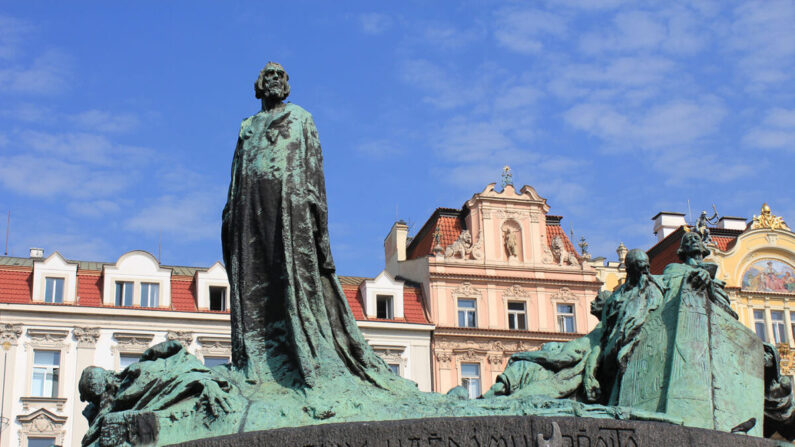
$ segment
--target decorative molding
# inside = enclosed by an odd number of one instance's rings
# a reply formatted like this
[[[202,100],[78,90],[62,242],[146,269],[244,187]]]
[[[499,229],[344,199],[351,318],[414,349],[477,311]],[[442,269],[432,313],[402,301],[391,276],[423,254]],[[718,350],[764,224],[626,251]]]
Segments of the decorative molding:
[[[571,291],[568,287],[563,287],[556,292],[556,293],[552,295],[552,300],[565,301],[577,301],[577,296],[573,293]]]
[[[142,353],[148,349],[154,337],[154,334],[128,333],[117,332],[113,334],[113,338],[116,340],[116,344],[111,348],[113,354],[117,356],[121,353],[139,354]]]
[[[510,209],[506,210],[504,209],[500,209],[496,211],[497,217],[505,219],[521,219],[530,216],[534,214],[527,210],[514,210]]]
[[[55,411],[62,412],[64,408],[67,398],[47,397],[21,397],[20,401],[23,407],[23,411],[30,411],[30,407],[39,408],[43,408],[54,409]]]
[[[440,368],[445,369],[449,369],[452,358],[452,352],[447,350],[436,349],[438,350],[434,350],[434,354],[438,363],[439,361]]]
[[[68,330],[32,328],[29,328],[26,333],[30,339],[30,341],[24,344],[27,349],[34,348],[48,348],[56,350],[62,350],[67,353],[69,345],[64,342],[69,332]]]
[[[77,347],[93,347],[96,343],[100,335],[100,329],[97,327],[74,327],[73,331],[73,335],[77,343]]]
[[[397,364],[404,368],[407,364],[407,360],[404,356],[405,348],[393,346],[387,347],[373,346],[374,351],[388,364]]]
[[[489,354],[488,357],[488,362],[493,365],[496,366],[501,366],[503,362],[503,359],[504,355],[502,354]]]
[[[9,324],[8,323],[0,325],[0,344],[10,343],[12,346],[17,344],[17,342],[23,331],[23,324]]]
[[[778,235],[774,233],[770,233],[765,236],[768,243],[772,245],[774,245],[776,244]]]
[[[463,230],[459,235],[457,239],[444,250],[444,256],[445,260],[459,260],[463,261],[472,259],[477,260],[482,259],[482,235],[479,234],[477,242],[474,242],[471,234],[469,230]]]
[[[21,427],[19,431],[19,440],[20,446],[24,446],[28,445],[28,439],[38,437],[48,437],[55,438],[55,445],[63,445],[65,436],[64,428],[68,418],[64,416],[59,416],[43,408],[41,408],[27,415],[20,415],[16,417]]]
[[[530,297],[530,292],[522,287],[518,284],[514,284],[503,292],[503,297]]]
[[[469,297],[475,297],[479,298],[482,296],[482,292],[476,289],[472,286],[470,282],[464,282],[451,292],[456,296]]]
[[[477,361],[482,359],[486,355],[486,351],[473,348],[467,348],[463,349],[454,349],[453,352],[459,360],[473,361]]]
[[[204,336],[198,336],[196,341],[200,346],[198,350],[202,357],[231,357],[231,339],[226,337]]]
[[[169,340],[175,340],[181,343],[187,350],[193,341],[193,331],[173,331],[171,330],[167,332],[166,339]]]

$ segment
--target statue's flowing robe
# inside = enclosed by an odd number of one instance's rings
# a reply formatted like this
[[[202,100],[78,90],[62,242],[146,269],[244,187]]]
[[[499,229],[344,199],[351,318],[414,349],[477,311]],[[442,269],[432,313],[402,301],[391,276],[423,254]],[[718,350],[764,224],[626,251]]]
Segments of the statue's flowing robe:
[[[234,366],[249,371],[254,370],[259,378],[271,378],[287,386],[314,386],[319,377],[334,377],[350,374],[380,386],[391,379],[387,366],[368,346],[357,327],[336,274],[331,254],[327,224],[327,209],[321,150],[315,125],[310,114],[299,106],[287,103],[282,110],[271,112],[262,111],[242,122],[233,161],[228,199],[223,215],[222,238],[223,252],[230,283],[230,304]]]

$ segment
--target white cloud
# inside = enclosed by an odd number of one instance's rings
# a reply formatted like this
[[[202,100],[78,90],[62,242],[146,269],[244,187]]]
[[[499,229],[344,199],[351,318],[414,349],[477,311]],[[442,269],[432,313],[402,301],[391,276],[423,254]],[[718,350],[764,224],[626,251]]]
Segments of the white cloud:
[[[453,75],[439,65],[426,59],[411,59],[403,62],[399,68],[404,81],[427,93],[422,101],[440,109],[451,109],[480,101],[487,93],[497,73],[493,67],[485,66],[474,69],[468,72],[474,79],[464,79],[457,75]]]
[[[749,130],[743,138],[743,143],[748,146],[769,149],[783,149],[795,152],[795,109],[774,108],[768,112],[761,124]]]
[[[757,87],[791,80],[795,64],[795,35],[792,31],[795,20],[795,3],[787,0],[745,1],[734,11],[735,18],[728,41],[731,47],[741,53],[740,68]]]
[[[192,191],[184,195],[165,195],[158,198],[151,204],[142,208],[137,214],[126,221],[124,225],[128,230],[139,231],[150,234],[169,233],[184,241],[208,239],[217,239],[220,234],[220,215],[223,204],[224,192],[217,189],[198,191]]]
[[[0,184],[9,189],[24,195],[40,197],[52,197],[63,196],[79,198],[100,197],[107,197],[118,193],[130,184],[132,178],[127,172],[98,169],[59,160],[55,158],[26,155],[0,157]]]
[[[134,129],[139,123],[137,116],[131,113],[120,113],[118,114],[94,109],[76,114],[69,117],[76,125],[87,129],[104,132],[124,132]]]
[[[5,68],[0,68],[0,92],[4,91],[15,93],[46,95],[57,94],[67,88],[67,78],[71,70],[71,59],[59,52],[51,50],[46,52],[28,65],[18,64]]]
[[[67,206],[71,213],[77,215],[91,217],[106,217],[109,215],[118,213],[121,209],[121,208],[117,202],[113,200],[88,200],[84,201],[78,201],[70,202]]]
[[[652,107],[646,111],[632,111],[620,112],[613,104],[581,104],[573,107],[564,114],[565,120],[574,127],[599,137],[611,143],[620,145],[628,148],[638,146],[639,149],[651,149],[690,144],[701,138],[715,133],[726,114],[725,108],[717,101],[710,97],[699,102],[687,100],[674,100]]]
[[[140,164],[150,159],[154,154],[150,149],[115,144],[105,136],[88,133],[51,133],[35,131],[23,131],[20,135],[21,145],[26,148],[59,159],[70,162],[79,162],[103,166],[119,166],[133,164]]]
[[[364,14],[359,14],[357,18],[361,29],[365,34],[377,35],[383,33],[391,27],[392,23],[392,19],[388,15],[379,13],[362,13]]]
[[[502,93],[501,93],[495,98],[494,105],[497,110],[511,110],[521,108],[535,104],[542,95],[542,92],[533,86],[525,85],[516,85],[508,88]]]
[[[566,19],[562,16],[537,9],[503,8],[496,13],[496,25],[495,38],[499,44],[511,50],[521,53],[531,54],[540,52],[545,47],[545,39],[551,36],[560,36],[565,34],[567,30]]]

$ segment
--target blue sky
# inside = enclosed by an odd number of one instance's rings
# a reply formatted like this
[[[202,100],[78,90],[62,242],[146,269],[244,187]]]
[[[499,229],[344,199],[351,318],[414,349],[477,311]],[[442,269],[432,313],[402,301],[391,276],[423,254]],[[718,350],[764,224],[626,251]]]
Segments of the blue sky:
[[[750,217],[767,200],[775,213],[795,224],[795,81],[795,1],[596,2],[573,0],[525,2],[460,1],[432,2],[406,0],[401,2],[133,2],[0,2],[0,229],[5,233],[5,213],[12,211],[9,254],[24,256],[35,245],[77,259],[112,261],[127,250],[142,249],[155,253],[161,236],[163,264],[208,265],[221,258],[219,228],[239,121],[259,109],[251,85],[268,59],[282,63],[291,77],[291,100],[313,113],[323,145],[333,251],[340,275],[374,276],[383,268],[383,240],[396,217],[407,220],[416,232],[436,207],[457,207],[490,182],[498,182],[503,165],[512,166],[515,185],[531,184],[550,204],[552,214],[564,215],[563,226],[588,239],[593,254],[614,259],[617,244],[648,249],[654,243],[650,218],[660,210],[687,212],[689,199],[694,214],[715,204],[721,215]]]

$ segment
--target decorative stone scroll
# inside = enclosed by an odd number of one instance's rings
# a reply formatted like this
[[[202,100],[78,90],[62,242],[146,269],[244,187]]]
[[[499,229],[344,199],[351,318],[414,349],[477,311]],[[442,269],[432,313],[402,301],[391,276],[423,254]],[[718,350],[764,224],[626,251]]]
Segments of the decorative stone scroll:
[[[193,341],[193,332],[189,331],[168,331],[166,336],[167,340],[174,340],[180,342],[187,350],[190,346]]]
[[[17,342],[23,331],[23,324],[4,324],[0,326],[0,345],[7,343],[15,346]]]
[[[482,296],[481,292],[473,287],[470,282],[463,282],[460,286],[453,290],[453,294],[457,296],[468,297],[478,297],[478,298]]]
[[[397,364],[404,368],[407,364],[407,360],[404,356],[405,351],[403,347],[397,347],[393,346],[387,347],[377,346],[373,346],[373,348],[378,355],[388,364]]]
[[[95,345],[100,335],[100,329],[97,327],[75,327],[73,330],[73,335],[76,341],[78,347],[91,347]]]
[[[510,297],[514,297],[518,298],[529,297],[530,295],[529,291],[525,289],[518,284],[514,284],[503,292],[503,296]]]
[[[231,338],[212,336],[198,336],[197,341],[200,346],[198,350],[203,357],[231,357]]]
[[[442,369],[449,369],[452,357],[452,351],[446,350],[436,349],[438,350],[434,350],[434,354],[438,363]]]
[[[551,296],[553,300],[561,301],[565,301],[569,302],[577,300],[577,296],[567,287],[563,287],[556,292],[556,293]]]

